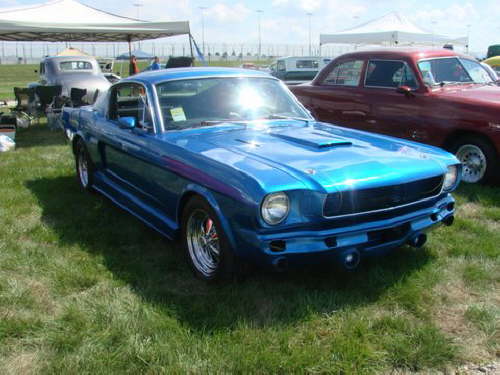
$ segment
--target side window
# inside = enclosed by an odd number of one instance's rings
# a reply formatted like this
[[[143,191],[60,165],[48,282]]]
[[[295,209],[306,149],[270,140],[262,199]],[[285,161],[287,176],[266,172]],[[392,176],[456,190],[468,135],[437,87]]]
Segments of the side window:
[[[304,68],[311,69],[317,69],[319,65],[317,60],[297,60],[296,63],[296,68],[300,69]]]
[[[286,66],[284,60],[283,62],[282,60],[277,62],[277,70],[280,71],[284,71],[286,70]]]
[[[351,61],[343,62],[333,68],[333,69],[325,78],[322,83],[324,85],[330,85],[353,86],[358,86],[360,81],[361,73],[363,66],[363,60],[353,60]]]
[[[372,87],[396,88],[400,86],[408,86],[412,88],[417,88],[417,84],[414,73],[408,66],[408,65],[401,61],[377,60],[371,60],[368,65],[366,75],[365,86]]]
[[[136,121],[136,127],[146,130],[152,130],[153,128],[146,92],[144,87],[139,84],[132,83],[130,84],[125,84],[115,87],[110,99],[110,106],[109,115],[110,119],[115,120],[119,119],[121,117],[134,117]]]

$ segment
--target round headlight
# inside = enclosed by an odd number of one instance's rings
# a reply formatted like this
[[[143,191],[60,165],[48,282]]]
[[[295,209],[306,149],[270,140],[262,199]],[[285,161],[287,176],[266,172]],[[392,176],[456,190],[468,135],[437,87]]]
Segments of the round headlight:
[[[289,212],[290,206],[288,196],[283,192],[279,192],[277,193],[273,193],[266,196],[261,206],[261,213],[262,217],[267,224],[271,225],[275,225],[281,223],[287,216]]]
[[[443,190],[448,191],[452,189],[455,185],[457,181],[458,175],[458,171],[457,166],[453,165],[452,166],[448,166],[448,169],[446,174],[445,175],[443,185]]]

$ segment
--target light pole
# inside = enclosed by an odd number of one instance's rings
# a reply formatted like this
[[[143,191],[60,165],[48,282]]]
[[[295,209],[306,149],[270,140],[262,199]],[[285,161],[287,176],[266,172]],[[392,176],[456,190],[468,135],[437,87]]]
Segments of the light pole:
[[[312,52],[311,37],[311,17],[313,14],[309,12],[305,14],[308,16],[308,27],[309,35],[308,33],[309,39],[309,56],[312,56]]]
[[[471,24],[468,24],[466,25],[467,29],[467,40],[466,51],[467,55],[469,53],[470,39],[470,34]]]
[[[432,27],[432,46],[435,47],[435,33],[436,35],[435,29],[437,22],[437,21],[433,20],[435,21],[431,21]]]
[[[260,62],[261,56],[261,15],[263,12],[263,10],[258,9],[256,11],[258,15],[258,59]]]
[[[201,10],[202,32],[202,50],[204,56],[205,54],[205,33],[204,14],[204,10],[208,9],[207,8],[206,6],[200,6],[197,8]]]
[[[137,2],[132,4],[134,5],[132,6],[136,7],[137,13],[137,20],[140,20],[140,8],[144,6],[143,5],[141,2]],[[141,48],[141,44],[139,40],[138,45],[140,51]]]

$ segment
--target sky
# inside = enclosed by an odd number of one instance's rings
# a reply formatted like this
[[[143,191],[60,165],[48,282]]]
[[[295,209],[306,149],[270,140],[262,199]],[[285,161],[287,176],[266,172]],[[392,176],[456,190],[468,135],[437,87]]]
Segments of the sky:
[[[498,21],[500,14],[500,0],[302,0],[214,0],[80,0],[85,4],[120,15],[136,17],[138,10],[140,18],[148,20],[189,20],[194,37],[201,43],[202,36],[201,19],[203,12],[205,24],[205,43],[258,43],[258,10],[262,10],[261,17],[262,44],[307,44],[309,36],[308,19],[307,13],[313,13],[310,17],[312,41],[317,44],[319,40],[319,34],[344,30],[394,11],[404,14],[418,25],[438,34],[457,36],[466,36],[470,24],[470,50],[485,53],[487,46],[500,41],[500,25]],[[0,0],[0,7],[6,7],[44,2],[42,0]],[[133,6],[137,3],[143,3],[140,8]],[[206,7],[202,12],[201,7]]]

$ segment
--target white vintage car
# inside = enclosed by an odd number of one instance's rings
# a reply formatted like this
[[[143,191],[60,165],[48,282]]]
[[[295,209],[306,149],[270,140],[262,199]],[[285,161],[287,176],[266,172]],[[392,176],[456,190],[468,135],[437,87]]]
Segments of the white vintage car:
[[[87,101],[92,103],[96,90],[102,92],[107,90],[111,84],[102,72],[96,59],[88,56],[56,56],[54,57],[46,57],[40,63],[40,67],[38,72],[40,76],[40,82],[29,84],[29,86],[44,85],[62,85],[62,90],[61,94],[69,97],[72,88],[87,89]]]

